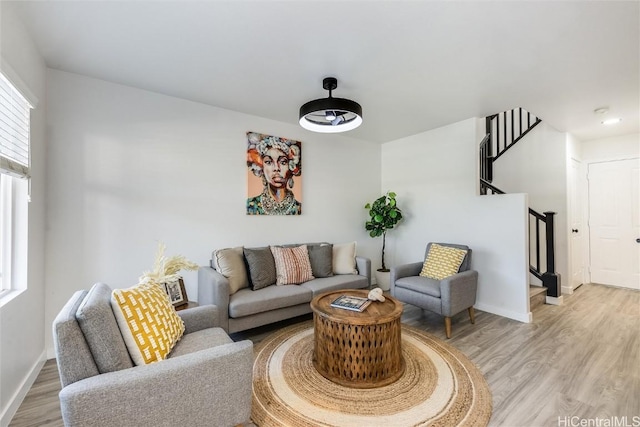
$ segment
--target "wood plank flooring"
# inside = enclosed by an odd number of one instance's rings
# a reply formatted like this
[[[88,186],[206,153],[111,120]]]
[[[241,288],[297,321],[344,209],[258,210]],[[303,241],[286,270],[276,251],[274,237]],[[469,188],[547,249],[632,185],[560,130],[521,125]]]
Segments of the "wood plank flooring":
[[[482,371],[493,393],[493,414],[489,426],[527,427],[571,425],[583,419],[586,426],[590,420],[627,417],[627,425],[635,425],[633,417],[640,417],[640,292],[632,290],[595,285],[582,285],[573,295],[565,296],[563,306],[544,305],[535,310],[533,323],[525,324],[488,313],[476,311],[476,325],[470,325],[466,310],[453,318],[453,336],[447,342],[464,352]],[[48,360],[11,423],[11,427],[62,426],[57,394],[60,388],[55,360]],[[445,336],[442,317],[407,305],[403,315],[403,322],[423,329],[444,340]],[[234,339],[250,339],[256,343],[260,341],[275,329],[311,317],[305,316],[297,319],[232,335]]]

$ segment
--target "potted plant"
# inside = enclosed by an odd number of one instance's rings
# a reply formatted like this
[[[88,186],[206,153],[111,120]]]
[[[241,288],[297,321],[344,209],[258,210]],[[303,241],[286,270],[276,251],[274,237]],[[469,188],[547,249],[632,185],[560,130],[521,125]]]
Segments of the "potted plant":
[[[365,207],[369,212],[370,219],[365,222],[365,227],[371,237],[383,237],[381,260],[381,268],[377,270],[376,278],[379,287],[385,290],[389,290],[389,269],[386,268],[385,261],[386,232],[394,228],[402,218],[402,211],[397,207],[396,197],[396,193],[389,191],[384,195],[377,199],[372,203],[367,203]]]

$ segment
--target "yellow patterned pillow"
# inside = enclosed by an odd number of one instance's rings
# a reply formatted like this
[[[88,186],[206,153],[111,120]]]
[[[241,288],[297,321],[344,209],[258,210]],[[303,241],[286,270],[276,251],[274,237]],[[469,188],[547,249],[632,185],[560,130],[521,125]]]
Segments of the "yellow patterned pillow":
[[[128,350],[135,364],[140,365],[147,364],[165,359],[169,353],[182,336],[185,328],[182,320],[169,300],[168,296],[162,288],[154,284],[143,284],[127,289],[117,289],[112,292],[111,305]]]
[[[460,267],[466,255],[467,251],[461,249],[443,246],[433,243],[430,248],[426,259],[419,276],[440,280],[458,273]]]

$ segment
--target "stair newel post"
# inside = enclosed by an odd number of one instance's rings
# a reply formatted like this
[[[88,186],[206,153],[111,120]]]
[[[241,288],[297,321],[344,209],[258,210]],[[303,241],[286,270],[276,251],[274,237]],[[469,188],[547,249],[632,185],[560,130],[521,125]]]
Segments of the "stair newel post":
[[[555,245],[554,218],[555,212],[544,212],[546,219],[545,223],[546,227],[546,271],[542,276],[543,286],[547,287],[548,291],[547,292],[548,296],[556,298],[560,296],[560,275],[555,272]]]

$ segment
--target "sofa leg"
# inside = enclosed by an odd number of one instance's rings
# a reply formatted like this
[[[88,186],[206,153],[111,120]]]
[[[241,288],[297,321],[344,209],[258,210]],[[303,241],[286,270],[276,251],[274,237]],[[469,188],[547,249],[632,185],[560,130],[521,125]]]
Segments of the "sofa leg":
[[[468,311],[471,323],[474,324],[475,324],[475,316],[474,307],[472,306],[468,308]]]
[[[451,338],[451,317],[445,317],[445,331],[447,339]]]

